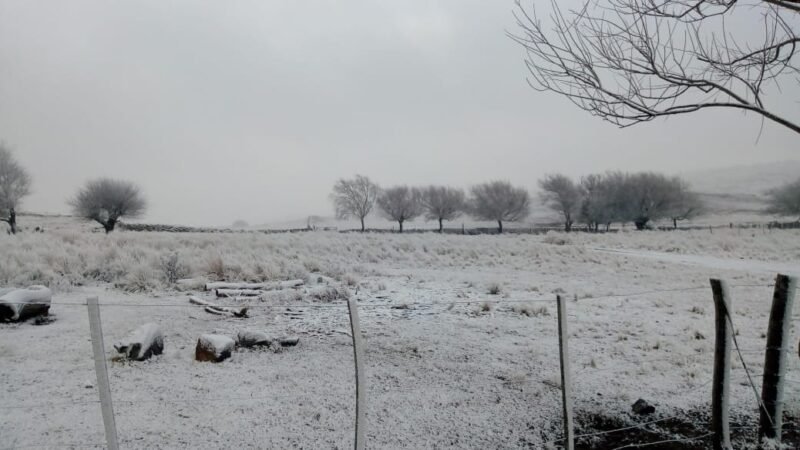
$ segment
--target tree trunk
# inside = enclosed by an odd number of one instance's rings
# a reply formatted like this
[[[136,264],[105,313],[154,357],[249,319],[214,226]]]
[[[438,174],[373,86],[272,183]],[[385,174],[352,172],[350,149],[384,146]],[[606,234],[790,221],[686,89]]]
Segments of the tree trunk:
[[[675,218],[673,218],[673,229],[677,229],[677,219]]]
[[[114,231],[117,220],[115,219],[110,218],[103,224],[106,234],[111,233],[109,232]]]
[[[10,208],[8,223],[10,227],[10,230],[11,234],[16,234],[17,229],[16,224],[16,215],[15,210],[14,208]]]
[[[398,220],[399,226],[399,233],[402,233],[403,231],[403,220]]]
[[[365,228],[364,217],[360,217],[361,227],[361,232],[364,232],[365,230]]]
[[[439,233],[442,233],[443,231],[443,222],[442,218],[440,218],[438,219],[439,223]]]
[[[565,232],[570,232],[572,228],[572,223],[570,220],[566,220],[565,223]]]
[[[498,234],[502,234],[503,232],[503,225],[501,220],[498,220]]]
[[[644,217],[638,217],[634,222],[635,225],[637,230],[644,230],[646,225],[649,220],[648,218]]]

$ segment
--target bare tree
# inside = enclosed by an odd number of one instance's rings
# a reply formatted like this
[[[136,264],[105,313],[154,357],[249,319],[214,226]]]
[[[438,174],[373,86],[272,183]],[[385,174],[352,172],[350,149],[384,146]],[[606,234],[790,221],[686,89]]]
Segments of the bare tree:
[[[146,208],[146,203],[138,187],[130,182],[105,178],[88,181],[69,202],[75,215],[89,220],[93,220],[101,224],[107,233],[111,232],[122,217],[137,218],[143,214]]]
[[[511,222],[521,220],[528,216],[530,211],[530,200],[528,192],[524,189],[515,187],[504,181],[493,181],[471,187],[471,197],[469,201],[469,208],[472,215],[481,220],[489,220],[498,222],[498,232],[503,233],[503,222]]]
[[[426,218],[430,220],[437,220],[439,225],[439,233],[443,232],[443,221],[448,221],[453,220],[461,215],[465,207],[465,195],[462,189],[443,186],[428,186],[422,190],[421,200],[425,210]]]
[[[517,0],[516,17],[521,34],[510,36],[526,50],[530,85],[537,90],[554,92],[566,97],[579,107],[620,127],[624,127],[666,116],[688,113],[710,108],[725,108],[754,113],[800,134],[798,118],[785,117],[765,103],[766,94],[780,89],[782,83],[798,83],[800,71],[796,58],[800,41],[797,34],[800,2],[793,0],[586,0],[579,9],[564,13],[555,0],[547,24],[541,21],[532,3],[524,5]],[[761,36],[753,40],[751,31],[761,29]],[[738,27],[725,26],[729,22],[740,23]]]
[[[11,151],[0,142],[0,221],[5,222],[9,225],[9,230],[11,234],[15,234],[17,230],[16,219],[16,211],[22,198],[30,194],[31,177],[28,173],[15,159]]]
[[[792,216],[797,217],[800,222],[800,177],[796,181],[788,183],[778,188],[772,190],[767,193],[768,197],[768,207],[766,212],[783,216]]]
[[[539,185],[542,191],[540,195],[543,202],[549,207],[563,216],[564,220],[565,231],[570,233],[574,220],[575,216],[579,213],[582,199],[582,194],[579,186],[565,175],[559,174],[549,174],[539,181]]]
[[[398,186],[385,189],[378,198],[377,203],[386,218],[399,222],[399,232],[403,233],[403,226],[404,222],[412,220],[420,215],[425,211],[421,199],[421,193],[419,190],[410,188],[407,186]]]
[[[672,198],[668,214],[673,223],[673,228],[677,230],[677,222],[690,219],[703,214],[705,206],[699,196],[691,190],[689,184],[684,180],[678,177],[673,177],[671,181],[673,186],[672,189]]]
[[[592,174],[581,178],[582,202],[580,213],[581,219],[595,231],[599,231],[600,225],[605,225],[606,231],[610,230],[610,225],[615,222],[626,222],[630,220],[629,181],[629,175],[621,172],[607,172],[603,174]]]
[[[357,175],[352,179],[339,179],[334,186],[331,198],[334,204],[337,219],[346,219],[352,217],[358,217],[361,223],[361,232],[365,231],[365,226],[364,219],[371,212],[380,193],[380,189],[378,185],[372,182],[367,176]]]

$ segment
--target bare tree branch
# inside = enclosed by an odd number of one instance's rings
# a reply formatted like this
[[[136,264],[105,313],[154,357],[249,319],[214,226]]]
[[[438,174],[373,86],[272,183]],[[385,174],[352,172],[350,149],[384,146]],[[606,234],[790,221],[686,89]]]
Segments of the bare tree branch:
[[[765,105],[766,89],[779,88],[782,78],[797,83],[800,70],[796,62],[800,39],[795,32],[799,16],[795,14],[795,8],[800,8],[800,0],[758,1],[745,5],[741,0],[586,0],[579,10],[564,12],[556,0],[552,0],[549,16],[550,29],[545,29],[534,5],[517,0],[515,15],[521,34],[508,36],[523,46],[527,55],[528,82],[535,90],[555,92],[567,98],[577,106],[620,127],[626,127],[661,117],[694,112],[709,108],[737,109],[757,114],[800,134],[800,121],[787,117]],[[726,19],[757,16],[763,30],[762,37],[756,42],[750,42],[729,31]]]

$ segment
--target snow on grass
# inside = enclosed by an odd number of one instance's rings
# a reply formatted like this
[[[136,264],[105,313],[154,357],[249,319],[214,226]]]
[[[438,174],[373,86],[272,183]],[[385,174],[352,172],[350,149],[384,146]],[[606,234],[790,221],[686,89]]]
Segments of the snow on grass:
[[[165,353],[146,362],[110,363],[111,383],[124,448],[343,447],[351,445],[354,392],[351,343],[344,299],[354,295],[358,301],[366,345],[370,447],[536,448],[560,436],[560,398],[554,297],[557,293],[568,298],[570,352],[579,432],[597,431],[595,418],[604,417],[625,425],[641,420],[629,414],[631,404],[641,397],[655,405],[657,418],[675,415],[702,428],[709,408],[713,339],[713,310],[708,277],[723,277],[733,285],[758,285],[732,288],[734,319],[745,360],[755,375],[763,371],[763,347],[771,294],[771,275],[741,267],[707,267],[594,251],[598,247],[708,255],[736,260],[796,258],[800,243],[796,230],[738,235],[736,231],[550,235],[468,236],[428,234],[373,234],[322,232],[272,235],[258,234],[80,233],[68,230],[0,237],[0,286],[46,284],[55,290],[51,312],[58,320],[46,326],[0,325],[0,381],[7,387],[3,405],[45,403],[47,408],[15,409],[12,414],[0,408],[0,422],[9,424],[4,444],[15,446],[103,440],[97,403],[95,391],[84,387],[94,378],[85,308],[63,304],[80,302],[88,295],[100,295],[105,338],[113,343],[141,323],[156,322],[164,331]],[[297,290],[269,291],[247,320],[211,315],[187,303],[187,293],[176,291],[168,271],[194,280],[181,288],[200,296],[204,279],[252,282],[304,278],[307,284]],[[193,362],[197,337],[209,333],[236,336],[241,329],[259,330],[270,336],[300,336],[300,345],[282,352],[241,350],[219,365]],[[734,357],[731,405],[737,425],[752,426],[757,419],[757,406],[740,361]],[[786,409],[792,418],[800,416],[800,363],[793,348],[786,394]]]

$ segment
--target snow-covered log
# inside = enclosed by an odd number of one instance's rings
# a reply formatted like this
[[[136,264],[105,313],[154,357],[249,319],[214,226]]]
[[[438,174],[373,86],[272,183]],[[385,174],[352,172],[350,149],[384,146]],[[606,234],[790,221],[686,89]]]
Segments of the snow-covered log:
[[[124,339],[113,346],[120,353],[125,354],[128,359],[140,361],[148,359],[152,356],[162,354],[164,345],[163,335],[159,327],[154,323],[146,323],[133,331]]]
[[[44,286],[36,285],[28,288],[16,289],[4,292],[0,298],[0,320],[5,321],[23,321],[32,317],[48,314],[52,298],[52,294],[51,290]]]
[[[237,308],[233,307],[220,306],[194,296],[190,296],[189,299],[190,303],[206,307],[205,310],[213,314],[226,314],[241,318],[247,317],[248,308],[246,307]]]
[[[213,334],[204,334],[199,337],[196,348],[195,360],[201,361],[221,362],[230,357],[235,346],[234,340],[228,336]]]
[[[242,330],[237,333],[237,346],[247,348],[257,346],[271,346],[272,341],[265,333],[258,331]]]
[[[186,279],[180,279],[175,282],[176,286],[178,290],[185,291],[197,290],[204,289],[205,285],[205,280],[202,278],[188,278]]]
[[[261,295],[264,291],[259,290],[247,289],[220,289],[215,289],[215,295],[218,297],[255,297]]]
[[[205,284],[205,289],[208,291],[220,289],[249,290],[259,290],[263,291],[272,290],[293,288],[301,286],[304,284],[304,280],[300,279],[293,280],[274,282],[253,283],[239,282],[213,282]]]

